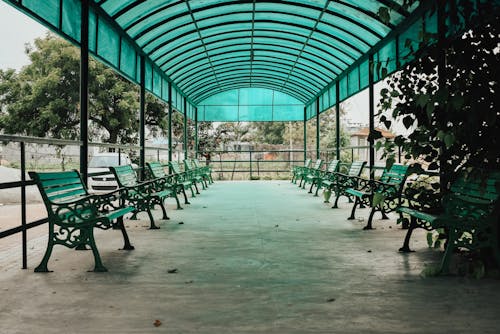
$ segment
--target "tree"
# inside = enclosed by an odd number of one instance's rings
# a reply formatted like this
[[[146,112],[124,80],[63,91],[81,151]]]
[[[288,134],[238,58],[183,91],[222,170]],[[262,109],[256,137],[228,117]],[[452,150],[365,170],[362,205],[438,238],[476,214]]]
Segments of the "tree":
[[[78,134],[79,115],[77,106],[79,99],[78,83],[79,79],[79,68],[78,53],[76,49],[65,42],[50,35],[46,35],[45,38],[36,39],[34,43],[35,51],[28,47],[27,51],[32,63],[24,67],[19,74],[10,73],[8,77],[4,75],[2,79],[2,91],[8,91],[4,96],[16,98],[8,100],[2,98],[6,112],[0,117],[0,125],[3,130],[8,133],[29,135],[42,137],[48,135],[55,138],[75,139]]]
[[[252,126],[255,130],[254,137],[253,139],[258,142],[276,145],[277,144],[284,144],[285,142],[284,135],[285,137],[286,123],[284,122],[257,122],[252,124]]]
[[[382,113],[379,120],[389,128],[392,122],[387,113],[395,120],[399,120],[409,129],[414,129],[408,137],[396,136],[394,143],[386,142],[384,146],[384,153],[390,165],[395,160],[396,146],[401,146],[407,158],[420,162],[417,166],[425,163],[430,170],[440,169],[441,173],[446,179],[440,181],[445,185],[456,178],[458,174],[465,169],[484,168],[497,168],[500,164],[500,144],[498,135],[500,128],[498,83],[500,59],[498,48],[499,24],[500,16],[497,3],[491,2],[471,2],[467,0],[459,0],[455,6],[450,6],[446,13],[447,20],[459,26],[458,33],[450,32],[443,39],[444,50],[435,43],[418,51],[413,62],[408,63],[400,72],[387,79],[389,88],[382,90],[379,106]],[[426,45],[436,37],[429,34],[423,34],[422,44]],[[445,61],[440,64],[441,57],[445,57]]]
[[[0,106],[2,110],[0,117],[0,128],[7,133],[29,135],[41,137],[49,136],[53,138],[76,139],[79,133],[80,116],[79,111],[79,91],[80,53],[78,48],[51,34],[47,34],[45,37],[36,39],[33,46],[28,46],[26,51],[32,63],[21,69],[18,74],[11,70],[0,72]],[[137,143],[139,126],[138,120],[139,104],[139,93],[136,85],[132,83],[101,63],[91,58],[89,64],[89,117],[92,128],[91,139],[111,143]],[[146,123],[154,133],[164,133],[168,126],[164,104],[148,93],[146,104]]]

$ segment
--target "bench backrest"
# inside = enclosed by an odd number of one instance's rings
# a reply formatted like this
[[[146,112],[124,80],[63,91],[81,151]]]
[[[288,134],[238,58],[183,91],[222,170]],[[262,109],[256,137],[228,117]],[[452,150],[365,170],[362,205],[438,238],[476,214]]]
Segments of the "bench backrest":
[[[132,187],[137,185],[138,184],[137,177],[136,173],[131,165],[122,165],[124,166],[119,166],[109,167],[115,176],[116,179],[118,183],[119,187]]]
[[[199,161],[198,159],[193,159],[192,161],[195,167],[198,168],[202,168],[202,166]]]
[[[311,166],[312,160],[313,159],[306,159],[304,165],[305,168],[309,168]]]
[[[393,165],[390,170],[384,169],[384,170],[379,181],[384,183],[398,185],[403,185],[406,180],[408,168],[410,166],[406,166],[401,164],[393,164]]]
[[[159,162],[147,162],[146,165],[150,174],[152,178],[162,178],[168,175],[165,172],[163,165]]]
[[[40,173],[36,172],[29,172],[30,177],[35,180],[46,205],[50,205],[52,203],[58,203],[70,201],[80,197],[88,195],[88,192],[83,183],[79,171],[73,170],[72,171],[58,172],[44,172]]]
[[[500,195],[500,171],[495,171],[482,176],[481,175],[469,176],[462,175],[452,184],[450,189],[453,194],[457,195],[461,195],[486,201],[497,201]]]
[[[366,164],[366,161],[353,161],[351,165],[348,172],[348,176],[354,176],[359,177],[361,174]]]
[[[177,174],[181,174],[182,172],[179,165],[177,161],[170,161],[169,164],[172,169],[173,173]]]
[[[312,168],[312,169],[317,170],[319,170],[321,167],[323,162],[322,159],[317,159],[313,167]]]
[[[96,210],[90,200],[79,201],[78,205],[68,203],[76,200],[83,199],[89,194],[83,183],[80,174],[75,170],[72,171],[58,172],[45,172],[41,173],[33,172],[29,172],[30,177],[35,180],[46,207],[50,222],[62,225],[69,223],[74,223],[79,220],[96,216]]]
[[[184,159],[184,162],[185,170],[193,170],[196,168],[193,165],[191,160],[189,159]]]
[[[338,160],[333,160],[329,162],[328,166],[326,171],[329,173],[333,173],[338,171],[340,165],[340,161]]]

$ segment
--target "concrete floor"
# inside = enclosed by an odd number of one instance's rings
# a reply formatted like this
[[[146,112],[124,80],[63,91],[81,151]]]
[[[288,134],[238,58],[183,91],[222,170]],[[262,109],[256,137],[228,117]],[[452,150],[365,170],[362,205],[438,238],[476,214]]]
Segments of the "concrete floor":
[[[498,280],[488,279],[477,280],[460,277],[423,278],[419,275],[424,266],[438,263],[442,253],[427,248],[423,231],[415,234],[412,244],[417,253],[401,254],[397,252],[405,233],[393,221],[375,221],[376,231],[361,231],[364,221],[346,221],[350,206],[345,202],[336,211],[287,181],[251,181],[245,182],[218,182],[196,198],[182,211],[170,210],[171,221],[161,221],[161,230],[147,230],[148,222],[143,215],[139,221],[127,223],[135,251],[120,251],[121,239],[119,231],[100,231],[96,238],[108,273],[87,272],[93,265],[91,253],[56,247],[48,267],[55,271],[48,274],[32,273],[44,252],[46,237],[31,239],[29,246],[29,270],[20,270],[19,246],[0,253],[0,333],[332,333],[500,333],[500,286]],[[360,216],[368,217],[368,210],[360,210]],[[154,326],[155,320],[162,322],[159,327]],[[176,268],[178,273],[167,273]]]

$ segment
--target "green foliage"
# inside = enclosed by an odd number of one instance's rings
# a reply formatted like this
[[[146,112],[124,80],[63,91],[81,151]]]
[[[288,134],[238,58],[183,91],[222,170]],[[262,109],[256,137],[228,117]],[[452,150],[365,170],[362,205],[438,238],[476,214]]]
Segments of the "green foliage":
[[[415,160],[433,170],[441,169],[448,176],[450,181],[455,179],[458,171],[464,168],[497,168],[500,164],[500,144],[499,140],[500,122],[498,103],[499,54],[498,50],[499,22],[499,11],[495,2],[476,2],[476,8],[467,0],[459,0],[456,9],[453,5],[446,14],[449,21],[461,24],[460,31],[467,31],[463,35],[448,33],[443,41],[444,49],[435,44],[415,55],[416,59],[407,65],[399,72],[387,79],[388,88],[381,90],[381,99],[378,106],[382,114],[391,115],[394,120],[402,122],[411,133],[408,137],[399,136],[393,141],[407,153],[406,158]],[[396,145],[386,143],[383,147],[385,156],[392,157],[397,149]],[[387,117],[381,116],[380,121],[387,126],[390,122]],[[427,43],[431,38],[422,33],[422,43]],[[440,57],[445,57],[445,68],[440,63]]]
[[[33,46],[27,47],[27,52],[31,62],[17,73],[12,70],[0,71],[0,107],[3,112],[0,116],[0,129],[7,133],[44,137],[49,136],[54,138],[75,139],[79,136],[80,115],[79,110],[79,95],[80,51],[75,47],[50,33],[44,37],[36,39]],[[89,59],[89,122],[91,139],[112,143],[137,143],[139,124],[138,125],[139,93],[136,86],[99,62]],[[146,113],[146,123],[153,133],[165,133],[167,126],[165,114],[165,105],[152,96],[147,96]]]
[[[255,140],[258,142],[272,144],[285,144],[285,140],[286,122],[257,122],[251,125],[255,128]]]

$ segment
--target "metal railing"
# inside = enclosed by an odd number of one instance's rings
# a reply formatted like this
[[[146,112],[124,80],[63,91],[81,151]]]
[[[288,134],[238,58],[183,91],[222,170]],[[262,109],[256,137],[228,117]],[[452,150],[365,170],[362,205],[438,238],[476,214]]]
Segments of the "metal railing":
[[[21,233],[22,253],[22,268],[27,269],[27,231],[33,228],[44,224],[48,222],[48,218],[44,218],[29,222],[27,220],[27,211],[26,188],[37,184],[32,180],[26,180],[27,165],[26,158],[26,145],[29,144],[59,146],[57,147],[76,146],[80,147],[83,143],[80,141],[70,140],[50,139],[24,136],[0,135],[0,141],[4,143],[19,143],[19,158],[20,162],[19,167],[21,180],[17,181],[7,182],[0,183],[0,190],[20,188],[20,202],[21,220],[20,225],[10,228],[6,230],[0,231],[0,239],[1,239]],[[89,143],[89,146],[108,148],[113,148],[119,152],[124,151],[140,151],[140,146],[101,143]],[[168,151],[168,149],[157,147],[145,147],[145,150],[153,150],[156,154],[156,158],[159,162],[161,151]],[[101,172],[97,173],[90,173],[89,176],[93,176],[111,174],[107,172]],[[182,156],[178,153],[178,157]]]
[[[257,150],[219,151],[211,152],[211,161],[207,162],[212,166],[213,172],[221,179],[234,179],[237,173],[241,179],[254,179],[259,178],[270,179],[277,178],[284,179],[290,177],[290,171],[293,165],[299,165],[303,164],[305,153],[303,149],[295,150]],[[0,140],[4,143],[19,143],[19,167],[21,176],[21,180],[0,183],[0,190],[20,188],[20,201],[21,221],[19,225],[0,232],[0,239],[21,233],[22,239],[22,268],[27,269],[27,230],[47,223],[48,219],[44,218],[29,222],[27,220],[27,205],[26,188],[35,185],[35,181],[26,179],[27,164],[26,155],[26,145],[30,144],[39,145],[50,145],[59,147],[74,146],[80,147],[83,143],[79,141],[51,139],[21,136],[0,135]],[[140,151],[140,146],[102,143],[89,143],[89,147],[114,148],[119,154],[123,151]],[[145,147],[144,149],[154,153],[147,156],[146,160],[167,161],[161,157],[168,157],[168,149],[160,147]],[[350,152],[350,161],[358,160],[360,150],[368,150],[369,146],[361,146],[357,147],[345,147],[340,150]],[[325,150],[319,155],[326,161],[336,158],[334,150]],[[180,162],[184,157],[183,151],[175,150],[174,159]],[[306,154],[312,158],[316,158],[315,150],[308,148]],[[109,172],[90,173],[90,176],[110,174]],[[56,165],[51,170],[60,170],[61,165]],[[30,169],[41,169],[31,165]],[[187,154],[195,155],[192,151]]]

